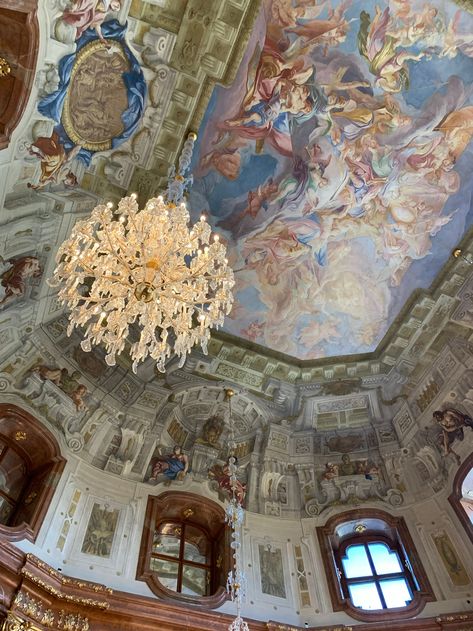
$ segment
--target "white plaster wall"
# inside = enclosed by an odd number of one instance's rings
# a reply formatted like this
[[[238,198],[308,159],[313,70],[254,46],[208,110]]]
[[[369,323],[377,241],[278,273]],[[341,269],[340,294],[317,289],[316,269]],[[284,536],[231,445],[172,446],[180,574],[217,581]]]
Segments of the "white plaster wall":
[[[170,489],[161,485],[155,487],[127,480],[98,469],[78,459],[74,454],[65,452],[68,461],[35,545],[25,541],[18,543],[20,548],[38,556],[65,574],[101,583],[113,588],[147,596],[154,597],[146,584],[135,579],[137,562],[148,495],[157,495]],[[343,613],[333,613],[315,529],[338,511],[331,509],[319,517],[299,520],[282,519],[247,512],[243,533],[243,558],[248,580],[247,601],[244,608],[244,615],[249,618],[281,621],[291,624],[341,624],[352,625],[357,623]],[[471,608],[471,586],[459,588],[453,585],[439,557],[430,535],[440,528],[447,532],[471,577],[473,573],[473,552],[454,515],[449,509],[446,493],[399,512],[406,520],[418,554],[430,579],[438,601],[428,604],[420,616],[429,616]],[[110,558],[105,559],[81,552],[82,542],[94,502],[104,503],[120,511]],[[284,570],[286,599],[263,593],[261,586],[258,548],[259,544],[281,550]],[[294,551],[294,545],[301,545],[304,566],[310,594],[311,606],[301,607]],[[58,540],[70,506],[72,496],[77,489],[81,494],[62,552],[58,547]],[[171,487],[177,492],[186,491],[204,494],[214,501],[219,501],[206,485],[187,480],[183,485]],[[229,601],[220,610],[232,613],[235,607]]]

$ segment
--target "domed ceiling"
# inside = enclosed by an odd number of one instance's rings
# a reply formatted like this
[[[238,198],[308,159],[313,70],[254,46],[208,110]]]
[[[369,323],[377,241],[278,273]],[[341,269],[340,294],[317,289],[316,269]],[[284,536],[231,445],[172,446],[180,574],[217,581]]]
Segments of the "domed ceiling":
[[[44,61],[37,70],[35,86],[18,134],[10,148],[13,163],[0,187],[0,198],[13,219],[18,207],[32,206],[84,214],[101,198],[118,199],[128,191],[136,191],[142,203],[163,188],[168,166],[174,162],[187,129],[200,127],[190,201],[195,219],[203,210],[227,241],[236,278],[236,302],[223,331],[300,360],[373,352],[415,288],[428,288],[471,222],[471,163],[473,51],[473,16],[452,1],[396,0],[389,2],[268,0],[231,4],[194,1],[173,3],[112,0],[103,4],[82,0],[70,6],[61,1],[39,7],[38,17]],[[15,64],[13,41],[8,62],[21,80],[21,61]],[[65,219],[60,229],[62,240],[71,227]],[[33,264],[46,263],[44,251]],[[48,274],[53,262],[48,254]]]
[[[419,495],[440,489],[446,480],[445,458],[453,466],[468,450],[469,427],[471,390],[472,269],[473,241],[471,232],[461,243],[465,258],[453,259],[439,271],[470,225],[473,46],[473,16],[451,2],[323,3],[289,0],[223,2],[207,0],[97,3],[81,0],[72,5],[54,0],[38,5],[39,59],[28,105],[0,158],[0,391],[10,403],[27,405],[65,439],[68,448],[95,467],[148,485],[205,483],[209,495],[225,491],[230,424],[223,388],[235,387],[232,417],[235,427],[242,488],[247,488],[249,510],[275,515],[315,515],[341,503],[381,501],[392,507],[415,499],[400,478],[407,459],[414,463],[410,473]],[[213,335],[206,358],[197,349],[181,368],[171,359],[162,377],[148,358],[134,375],[126,352],[113,369],[105,366],[103,348],[84,353],[79,333],[67,337],[67,317],[47,279],[53,275],[55,252],[74,224],[103,199],[115,200],[134,190],[142,203],[162,189],[188,130],[200,127],[190,201],[195,218],[203,211],[226,240],[237,281],[235,306],[224,327],[227,335]],[[446,437],[433,412],[448,409],[461,429],[449,451],[441,439]],[[381,346],[368,356],[348,356],[375,350],[412,291],[432,284],[430,290],[418,292]],[[171,461],[181,468],[171,480],[162,463]],[[13,74],[22,77],[13,52],[7,53]],[[353,477],[357,495],[343,490]]]
[[[473,130],[472,80],[473,76],[473,18],[452,2],[433,1],[321,2],[264,0],[234,84],[216,88],[202,124],[191,199],[193,210],[209,212],[217,229],[228,238],[237,281],[235,306],[224,330],[302,360],[374,351],[414,288],[428,287],[471,221],[472,155],[469,145]]]

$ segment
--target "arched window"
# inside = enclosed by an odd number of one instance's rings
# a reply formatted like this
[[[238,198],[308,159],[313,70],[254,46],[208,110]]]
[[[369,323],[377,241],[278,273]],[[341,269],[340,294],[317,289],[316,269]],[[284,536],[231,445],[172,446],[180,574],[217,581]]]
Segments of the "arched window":
[[[141,546],[137,575],[137,580],[144,580],[156,595],[167,600],[178,600],[197,605],[208,607],[219,607],[226,598],[225,585],[229,564],[227,533],[224,510],[217,504],[207,499],[190,493],[180,492],[168,492],[156,497],[149,497]]]
[[[453,483],[453,493],[448,497],[451,504],[472,542],[473,542],[473,454],[471,454],[462,464],[458,470]]]
[[[60,454],[59,447],[53,435],[33,417],[14,405],[0,404],[0,535],[10,540],[28,539],[33,541],[36,537],[65,463]]]
[[[319,541],[321,546],[331,595],[335,611],[344,610],[357,620],[372,621],[388,618],[412,617],[419,613],[427,601],[433,600],[433,594],[404,521],[378,510],[345,512],[333,518],[323,527],[317,529]]]

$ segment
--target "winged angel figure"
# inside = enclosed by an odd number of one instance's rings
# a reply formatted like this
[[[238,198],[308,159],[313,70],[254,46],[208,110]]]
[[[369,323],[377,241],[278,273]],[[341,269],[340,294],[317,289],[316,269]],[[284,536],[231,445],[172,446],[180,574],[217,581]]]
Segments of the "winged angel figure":
[[[387,34],[390,26],[390,17],[389,6],[382,10],[376,5],[375,15],[372,21],[369,13],[363,10],[360,15],[360,28],[358,34],[358,49],[360,53],[369,63],[369,70],[375,77],[375,84],[386,92],[396,93],[409,88],[409,74],[406,62],[410,60],[418,61],[426,54],[422,52],[416,54],[403,50],[398,50],[401,42],[391,34]]]

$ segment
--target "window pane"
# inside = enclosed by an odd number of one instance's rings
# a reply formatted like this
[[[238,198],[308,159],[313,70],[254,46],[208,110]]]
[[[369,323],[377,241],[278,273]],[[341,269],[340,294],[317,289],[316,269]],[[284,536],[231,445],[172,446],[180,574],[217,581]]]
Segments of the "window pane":
[[[1,489],[8,495],[14,499],[18,498],[25,482],[26,470],[23,459],[13,450],[9,449],[5,454],[0,464],[0,471],[2,472],[1,481]]]
[[[193,561],[199,563],[209,563],[210,559],[209,550],[209,542],[204,532],[199,529],[192,526],[186,525],[185,532],[184,557],[185,560]]]
[[[0,495],[0,524],[7,524],[10,516],[13,511],[13,506],[5,498]]]
[[[162,524],[156,532],[155,532],[153,540],[153,552],[159,554],[175,557],[179,557],[180,545],[181,527],[176,524],[169,523],[167,524]]]
[[[374,582],[362,583],[348,585],[351,600],[354,606],[367,610],[382,609],[382,606],[376,586]]]
[[[380,584],[387,608],[403,607],[410,603],[412,599],[412,595],[406,580],[405,578],[397,578],[395,579],[389,579],[380,581]]]
[[[183,570],[181,592],[187,594],[201,596],[207,595],[207,569],[184,565]]]
[[[375,543],[369,543],[368,545],[377,574],[387,574],[400,572],[404,571],[398,557],[397,552],[390,550],[386,544],[379,542]]]
[[[354,545],[348,547],[345,553],[346,557],[342,559],[343,568],[346,578],[350,578],[368,576],[372,576],[372,573],[365,547],[364,545]]]
[[[157,574],[158,577],[163,586],[173,591],[177,591],[177,586],[178,564],[177,562],[160,559],[151,558],[150,563],[150,569]]]

